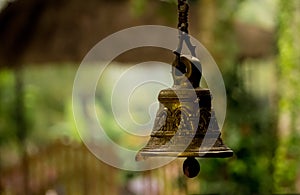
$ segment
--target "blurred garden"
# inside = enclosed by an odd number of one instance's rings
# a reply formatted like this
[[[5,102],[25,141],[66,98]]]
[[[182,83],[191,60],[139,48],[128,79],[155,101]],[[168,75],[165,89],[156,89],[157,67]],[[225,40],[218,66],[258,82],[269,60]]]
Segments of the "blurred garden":
[[[197,38],[209,51],[218,65],[224,80],[227,96],[227,111],[222,133],[223,140],[234,152],[234,157],[226,159],[199,159],[201,166],[200,174],[196,178],[188,179],[182,173],[182,159],[178,159],[163,167],[145,172],[138,172],[116,169],[97,159],[85,146],[80,137],[73,117],[72,98],[73,84],[77,70],[86,53],[98,42],[112,33],[132,26],[149,24],[164,25],[175,28],[177,24],[177,0],[114,0],[110,1],[24,0],[1,0],[0,5],[0,194],[161,194],[277,194],[300,193],[300,20],[300,1],[296,0],[190,0],[189,26],[191,35]],[[116,122],[112,109],[110,94],[116,80],[121,75],[139,63],[147,61],[159,61],[170,64],[174,59],[173,54],[159,49],[137,48],[117,57],[108,67],[95,96],[95,103],[107,134],[115,142],[124,147],[138,150],[146,144],[149,137],[140,137],[124,133],[121,125]],[[133,119],[140,123],[146,123],[153,118],[157,109],[153,104],[157,98],[158,92],[167,86],[153,85],[143,86],[136,90],[130,105],[130,109]],[[154,62],[140,66],[137,76],[150,78],[154,75],[172,85],[170,67]],[[128,111],[121,107],[116,112],[121,116]],[[121,95],[118,100],[120,106],[127,103]],[[122,90],[129,91],[129,87]]]

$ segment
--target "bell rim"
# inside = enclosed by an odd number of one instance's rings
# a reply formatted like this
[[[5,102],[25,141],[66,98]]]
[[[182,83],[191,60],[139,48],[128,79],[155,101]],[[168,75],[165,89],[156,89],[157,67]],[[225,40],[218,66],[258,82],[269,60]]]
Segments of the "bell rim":
[[[177,152],[175,151],[141,151],[137,154],[140,156],[145,157],[177,157],[181,158],[186,157],[207,158],[225,158],[232,157],[234,153],[233,152],[231,149],[226,149],[228,150],[219,151],[221,150],[215,151],[211,150],[207,151],[196,151],[198,152],[192,151]]]

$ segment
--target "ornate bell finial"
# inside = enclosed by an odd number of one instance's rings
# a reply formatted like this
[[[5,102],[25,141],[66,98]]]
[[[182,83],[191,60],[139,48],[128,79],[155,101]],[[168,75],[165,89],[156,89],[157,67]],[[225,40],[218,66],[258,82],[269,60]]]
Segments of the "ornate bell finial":
[[[195,157],[200,157],[204,158],[211,157],[221,158],[233,156],[233,151],[224,144],[221,138],[221,135],[214,111],[211,104],[211,95],[210,90],[199,87],[200,80],[202,75],[201,63],[195,56],[195,48],[190,42],[187,32],[187,15],[188,7],[186,1],[178,1],[179,19],[179,35],[180,39],[178,49],[174,52],[176,56],[172,66],[172,73],[174,84],[172,88],[161,90],[158,96],[160,104],[156,117],[153,129],[149,141],[146,146],[139,151],[135,160],[143,160],[149,157],[161,156],[172,157],[187,157],[183,165],[183,171],[186,176],[191,177],[195,177],[201,169]],[[185,42],[191,52],[191,55],[181,55],[182,43]]]

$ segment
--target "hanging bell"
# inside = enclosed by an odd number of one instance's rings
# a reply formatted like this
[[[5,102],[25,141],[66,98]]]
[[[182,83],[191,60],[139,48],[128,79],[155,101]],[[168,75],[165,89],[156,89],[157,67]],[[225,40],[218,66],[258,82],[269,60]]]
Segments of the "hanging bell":
[[[172,76],[174,80],[174,84],[172,88],[161,90],[158,96],[159,103],[160,103],[151,135],[149,140],[145,147],[140,150],[136,156],[136,160],[144,160],[148,157],[155,157],[159,156],[172,157],[187,157],[183,165],[184,174],[189,177],[195,177],[201,169],[195,157],[200,157],[205,158],[210,157],[223,158],[233,156],[233,151],[224,144],[221,138],[221,135],[214,111],[211,104],[212,97],[209,89],[199,87],[201,76],[201,65],[198,59],[189,55],[176,54],[176,58],[172,65]]]

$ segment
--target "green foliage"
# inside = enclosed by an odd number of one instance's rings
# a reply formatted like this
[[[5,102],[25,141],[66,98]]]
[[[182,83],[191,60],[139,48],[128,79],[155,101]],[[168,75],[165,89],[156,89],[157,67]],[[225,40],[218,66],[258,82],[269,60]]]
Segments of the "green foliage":
[[[226,143],[234,150],[235,154],[233,158],[224,160],[222,159],[206,159],[202,161],[201,184],[201,193],[208,193],[237,194],[269,194],[273,192],[274,185],[273,176],[274,166],[272,160],[274,157],[277,144],[276,122],[276,106],[269,106],[272,104],[266,95],[262,96],[257,95],[261,87],[256,81],[262,78],[264,83],[268,82],[267,77],[259,78],[259,68],[257,68],[251,80],[255,87],[253,91],[249,90],[246,85],[246,80],[243,68],[247,64],[240,64],[237,59],[238,47],[235,45],[233,25],[237,16],[234,15],[240,6],[248,1],[217,1],[217,13],[218,21],[214,31],[216,39],[214,47],[217,57],[217,62],[221,65],[227,91],[227,97],[228,103],[225,127],[223,133],[223,137]],[[257,61],[253,61],[254,65],[258,66]],[[248,69],[246,74],[250,74]]]
[[[4,70],[0,71],[0,104],[1,102],[0,111],[0,147],[10,141],[16,139],[15,131],[14,114],[14,103],[15,95],[14,90],[15,80],[13,72],[9,70]]]
[[[300,28],[300,23],[298,20],[298,14],[300,7],[296,1],[280,1],[280,6],[281,10],[279,17],[279,33],[278,43],[279,53],[279,57],[280,83],[280,89],[288,93],[282,94],[280,101],[280,108],[282,111],[289,110],[293,112],[299,112],[295,108],[300,106],[300,97],[298,92],[300,88],[299,80],[300,70],[299,66],[300,60],[299,38]],[[286,90],[290,88],[295,90]]]
[[[158,16],[162,16],[170,23],[171,23],[177,20],[173,17],[175,13],[176,15],[177,6],[176,8],[177,2],[177,0],[162,0],[157,3],[158,2],[154,2],[158,5],[154,11],[154,12],[158,14]],[[150,1],[148,0],[132,0],[130,1],[131,5],[131,12],[133,16],[138,17],[142,16],[148,9],[153,9],[153,6],[152,6]]]
[[[275,112],[269,106],[265,98],[261,98],[250,92],[245,89],[244,81],[238,66],[241,65],[237,65],[223,75],[226,83],[227,89],[228,107],[226,121],[223,136],[225,143],[234,150],[235,156],[230,159],[215,159],[203,160],[202,164],[201,181],[201,192],[206,193],[243,194],[268,194],[272,192],[273,188],[273,162],[270,160],[273,158],[275,149],[277,144],[276,133],[276,124],[274,124],[275,116],[271,113]]]
[[[26,114],[28,116],[34,130],[28,137],[37,144],[43,144],[51,140],[56,139],[61,136],[69,137],[74,136],[72,139],[77,136],[73,132],[72,126],[74,127],[72,120],[70,122],[70,116],[72,88],[75,71],[73,67],[67,65],[63,65],[62,68],[54,68],[50,66],[46,66],[39,68],[29,67],[24,71],[25,77],[24,81],[25,89],[25,98]]]
[[[25,70],[21,70],[23,90],[24,113],[19,113],[26,119],[26,128],[21,128],[17,126],[18,122],[15,116],[17,111],[16,106],[16,75],[14,70],[1,70],[0,73],[0,128],[0,146],[4,144],[18,143],[20,140],[17,139],[18,131],[23,131],[28,128],[25,140],[26,143],[44,147],[49,143],[63,136],[68,137],[71,139],[78,139],[73,120],[71,104],[71,99],[73,79],[75,69],[68,66],[63,66],[63,68],[53,68],[49,66],[39,67],[32,67],[28,66]]]
[[[131,12],[132,12],[134,16],[141,16],[144,11],[146,8],[146,6],[147,0],[133,0],[129,1],[131,2]]]
[[[286,192],[290,193],[295,191],[295,183],[300,170],[299,160],[300,152],[299,147],[300,137],[298,121],[299,121],[300,96],[299,92],[300,88],[299,80],[300,76],[300,52],[299,43],[300,23],[298,19],[299,17],[300,5],[298,1],[280,1],[279,7],[280,7],[279,21],[278,26],[278,43],[279,54],[278,58],[279,64],[279,111],[281,119],[287,118],[287,120],[281,120],[279,132],[280,132],[280,144],[276,152],[275,165],[276,169],[274,174],[275,184],[275,190],[279,192]]]

